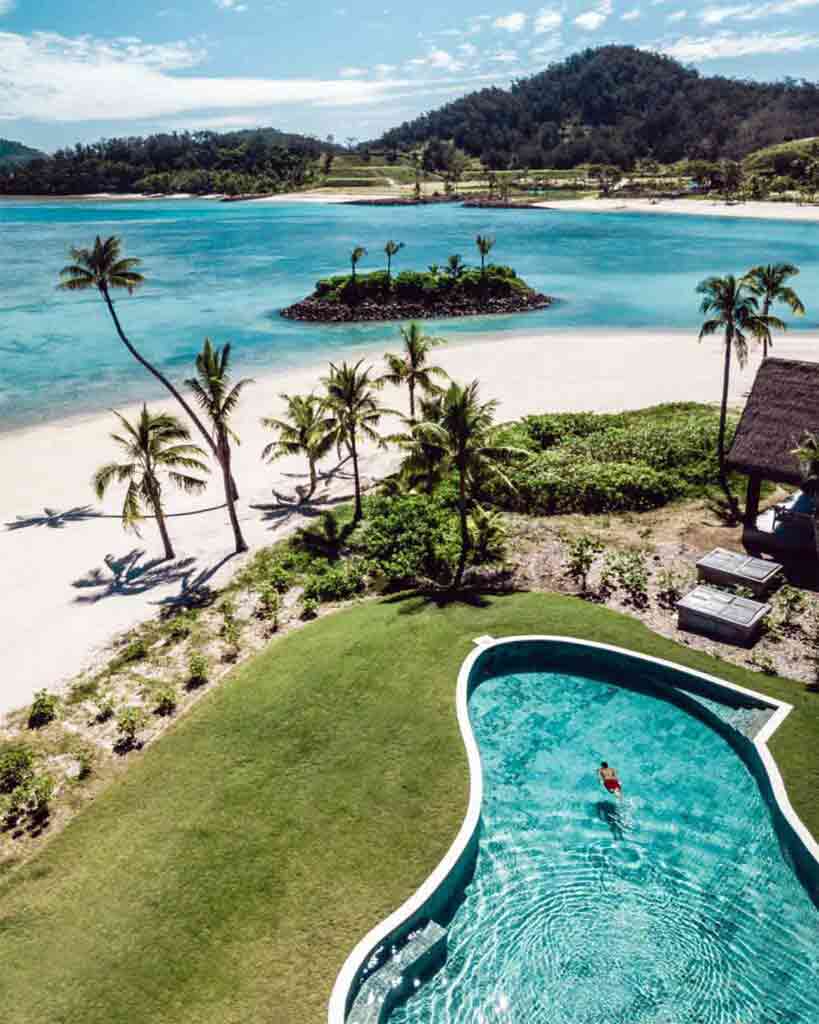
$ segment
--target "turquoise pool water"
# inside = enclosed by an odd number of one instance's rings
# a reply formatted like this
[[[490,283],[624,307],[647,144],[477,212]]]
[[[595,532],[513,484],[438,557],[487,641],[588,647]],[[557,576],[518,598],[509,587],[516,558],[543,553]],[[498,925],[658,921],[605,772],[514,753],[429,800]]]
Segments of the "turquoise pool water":
[[[0,200],[0,429],[155,395],[155,386],[117,341],[99,298],[59,293],[54,288],[69,245],[90,245],[96,233],[121,235],[128,254],[142,257],[148,284],[138,294],[118,298],[125,327],[142,349],[178,379],[187,372],[204,336],[233,343],[238,362],[247,372],[262,372],[320,363],[343,352],[370,346],[379,354],[396,336],[396,325],[308,325],[282,320],[276,310],[310,292],[317,277],[346,270],[350,250],[359,243],[370,249],[363,268],[381,267],[384,242],[391,237],[407,243],[396,261],[397,268],[422,268],[456,251],[475,264],[474,236],[481,231],[498,239],[492,258],[513,264],[533,285],[561,299],[552,310],[518,316],[450,321],[436,328],[451,337],[490,331],[535,331],[547,328],[693,328],[698,322],[695,284],[709,274],[745,271],[752,263],[787,260],[802,267],[799,289],[806,299],[819,292],[819,250],[816,225],[671,215],[591,214],[545,211],[470,210],[448,205],[414,208],[355,207],[308,204],[224,204],[206,201],[88,202]],[[794,325],[795,329],[817,327],[816,308],[808,301],[808,316]]]
[[[448,927],[448,957],[441,969],[389,1017],[389,1024],[816,1024],[819,1020],[819,912],[788,864],[756,780],[726,738],[686,710],[639,688],[639,669],[629,673],[629,687],[565,672],[501,669],[474,690],[468,708],[483,762],[485,791],[475,874]],[[605,758],[620,771],[626,795],[621,803],[607,796],[596,781],[595,768]]]

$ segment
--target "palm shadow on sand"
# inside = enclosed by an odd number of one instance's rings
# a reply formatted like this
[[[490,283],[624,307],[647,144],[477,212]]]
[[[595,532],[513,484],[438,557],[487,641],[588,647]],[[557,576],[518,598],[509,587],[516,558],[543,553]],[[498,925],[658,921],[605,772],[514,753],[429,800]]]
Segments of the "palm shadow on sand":
[[[196,561],[193,557],[171,560],[159,558],[145,559],[145,551],[135,548],[122,556],[106,555],[104,559],[106,570],[97,566],[71,584],[77,589],[94,591],[90,593],[78,595],[75,599],[76,603],[92,604],[109,597],[137,595],[142,594],[158,586],[183,580],[190,574]]]
[[[6,530],[18,530],[37,526],[55,529],[61,529],[68,525],[102,517],[101,513],[94,511],[91,505],[77,506],[76,507],[63,511],[47,507],[43,508],[42,514],[34,514],[26,516],[16,516],[14,521],[5,523]]]

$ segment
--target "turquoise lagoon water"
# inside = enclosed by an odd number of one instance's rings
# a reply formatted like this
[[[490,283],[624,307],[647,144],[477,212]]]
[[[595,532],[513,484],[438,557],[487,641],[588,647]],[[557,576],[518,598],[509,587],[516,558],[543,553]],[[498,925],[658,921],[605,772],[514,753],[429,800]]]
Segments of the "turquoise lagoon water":
[[[260,372],[315,364],[368,345],[378,351],[395,337],[396,325],[323,326],[292,323],[277,317],[277,310],[308,293],[319,276],[346,270],[349,251],[359,243],[369,248],[366,268],[380,267],[383,244],[390,237],[406,242],[396,266],[422,268],[456,251],[474,263],[474,236],[480,231],[498,237],[493,259],[511,263],[534,285],[561,300],[552,310],[518,316],[449,322],[439,328],[453,338],[471,333],[577,327],[693,328],[698,322],[694,285],[707,274],[742,271],[755,262],[789,260],[802,267],[800,286],[811,313],[798,327],[819,325],[810,296],[819,293],[819,227],[809,224],[658,215],[472,210],[451,206],[398,208],[289,204],[224,204],[206,201],[89,202],[0,200],[0,429],[154,395],[156,387],[117,342],[99,297],[56,293],[54,286],[70,245],[89,245],[96,233],[121,235],[128,254],[142,256],[148,283],[137,295],[118,299],[126,329],[149,356],[178,378],[187,372],[204,335],[234,344],[238,363],[246,370]]]
[[[447,959],[441,969],[389,1017],[389,1024],[816,1024],[819,1020],[819,912],[787,863],[755,779],[725,738],[685,709],[638,689],[576,675],[523,669],[489,678],[474,691],[468,708],[483,762],[485,790],[476,872],[449,926]],[[619,770],[626,794],[621,803],[607,796],[596,780],[595,768],[605,758]]]

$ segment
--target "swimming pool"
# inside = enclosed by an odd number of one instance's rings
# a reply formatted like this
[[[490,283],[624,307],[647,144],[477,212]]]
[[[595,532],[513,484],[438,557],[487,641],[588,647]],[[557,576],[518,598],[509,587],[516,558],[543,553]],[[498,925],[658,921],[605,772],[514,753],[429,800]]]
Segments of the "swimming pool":
[[[483,788],[479,823],[464,884],[437,888],[437,906],[427,899],[427,914],[446,927],[446,957],[430,978],[409,988],[409,998],[371,1019],[397,1024],[763,1024],[816,1024],[819,1020],[819,912],[807,890],[816,891],[815,862],[805,856],[770,792],[770,782],[751,740],[778,710],[774,702],[765,703],[728,691],[718,692],[686,673],[604,650],[532,641],[503,645],[475,658],[467,684],[469,718],[481,759]],[[619,768],[626,796],[621,803],[604,793],[594,771],[603,758]]]

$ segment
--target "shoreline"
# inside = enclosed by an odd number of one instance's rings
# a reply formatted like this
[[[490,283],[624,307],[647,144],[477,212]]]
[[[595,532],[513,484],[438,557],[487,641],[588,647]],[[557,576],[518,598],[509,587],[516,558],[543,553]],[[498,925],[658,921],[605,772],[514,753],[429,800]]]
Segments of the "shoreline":
[[[754,200],[732,203],[723,200],[681,199],[588,198],[572,200],[527,201],[525,205],[504,207],[510,209],[540,209],[553,212],[666,214],[819,223],[819,205],[804,205],[789,201]],[[395,191],[341,190],[310,189],[305,191],[246,198],[238,197],[232,201],[253,204],[305,203],[366,205],[371,199],[380,201],[405,198],[403,193]],[[200,195],[182,193],[162,195],[100,193],[66,196],[34,195],[0,195],[0,201],[21,202],[95,202],[144,201],[221,201],[224,197],[216,194]],[[401,205],[412,206],[417,204],[407,203]],[[464,205],[456,201],[451,205]]]
[[[7,486],[0,495],[0,556],[5,572],[2,603],[5,643],[0,649],[0,714],[27,703],[36,689],[60,690],[77,673],[98,661],[114,636],[155,615],[205,578],[213,588],[224,585],[248,556],[234,557],[218,474],[212,474],[205,492],[195,498],[168,490],[168,513],[211,511],[170,521],[169,527],[178,552],[173,563],[159,562],[161,547],[153,522],[145,521],[142,538],[123,532],[119,518],[121,490],[114,488],[102,503],[95,503],[89,482],[94,470],[115,453],[108,438],[115,425],[112,414],[97,412],[20,429],[0,439],[0,457]],[[483,398],[498,400],[498,422],[534,412],[579,410],[614,411],[673,401],[719,402],[723,346],[717,341],[696,342],[696,332],[657,329],[636,331],[570,329],[525,333],[462,335],[435,352],[435,361],[458,381],[480,380]],[[261,426],[261,416],[280,416],[283,406],[279,393],[304,393],[316,388],[327,362],[295,370],[259,375],[238,408],[234,428],[243,442],[235,451],[235,472],[241,494],[239,514],[251,550],[285,537],[308,519],[305,513],[351,498],[351,480],[347,470],[324,477],[312,510],[295,503],[295,488],[307,480],[303,459],[291,456],[269,466],[259,456],[272,435]],[[368,484],[392,472],[399,455],[368,444],[362,452],[361,473]],[[777,338],[774,354],[819,361],[819,333]],[[733,375],[730,400],[741,403],[760,360],[754,349],[746,370]],[[381,396],[385,406],[406,411],[406,392],[387,387]],[[380,353],[359,349],[338,354],[350,360],[360,356],[380,365]],[[172,398],[153,402],[153,408],[177,411]],[[380,426],[385,435],[395,431],[398,421],[387,417]],[[319,468],[326,475],[336,461],[328,458]],[[130,416],[139,403],[120,408]]]

